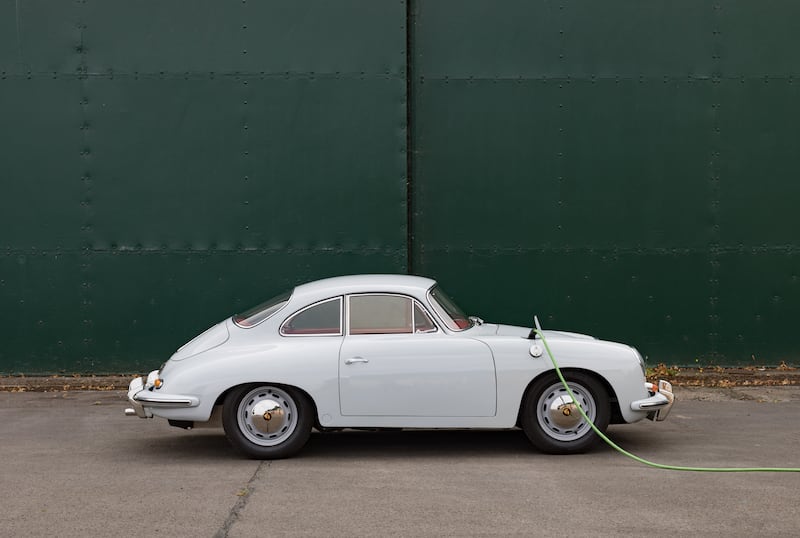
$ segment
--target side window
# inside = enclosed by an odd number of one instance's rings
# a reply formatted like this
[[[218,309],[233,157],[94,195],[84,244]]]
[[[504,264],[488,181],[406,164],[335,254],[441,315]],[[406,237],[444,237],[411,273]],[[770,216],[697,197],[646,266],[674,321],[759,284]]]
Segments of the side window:
[[[390,295],[359,295],[349,297],[349,331],[351,335],[368,334],[397,334],[412,333],[412,300],[406,297]]]
[[[283,335],[342,335],[341,322],[341,296],[311,306],[298,312],[285,321],[281,327],[280,332]]]
[[[416,333],[436,332],[437,328],[436,326],[428,315],[418,303],[414,300],[414,329]]]

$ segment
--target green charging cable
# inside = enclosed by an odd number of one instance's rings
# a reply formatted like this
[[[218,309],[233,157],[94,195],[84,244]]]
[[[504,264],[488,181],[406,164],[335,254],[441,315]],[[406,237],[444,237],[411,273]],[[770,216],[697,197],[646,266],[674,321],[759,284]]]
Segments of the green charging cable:
[[[644,459],[629,452],[620,447],[599,430],[586,414],[571,390],[555,360],[544,335],[538,327],[533,330],[540,338],[554,367],[555,372],[583,418],[586,422],[599,437],[615,450],[633,460],[651,467],[670,470],[696,472],[718,472],[722,473],[745,472],[800,472],[800,468],[777,468],[765,467],[743,468],[723,468],[678,466],[655,463]]]

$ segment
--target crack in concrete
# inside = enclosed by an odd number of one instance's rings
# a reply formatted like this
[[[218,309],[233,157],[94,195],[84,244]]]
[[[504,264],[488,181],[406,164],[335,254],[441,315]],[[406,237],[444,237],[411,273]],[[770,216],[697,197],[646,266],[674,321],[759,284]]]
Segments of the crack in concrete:
[[[271,462],[267,461],[261,461],[253,474],[243,489],[239,493],[239,498],[231,509],[224,523],[213,536],[215,538],[227,538],[230,531],[233,526],[239,518],[239,516],[246,506],[255,489],[255,483],[260,479],[260,475],[263,469],[269,467]]]

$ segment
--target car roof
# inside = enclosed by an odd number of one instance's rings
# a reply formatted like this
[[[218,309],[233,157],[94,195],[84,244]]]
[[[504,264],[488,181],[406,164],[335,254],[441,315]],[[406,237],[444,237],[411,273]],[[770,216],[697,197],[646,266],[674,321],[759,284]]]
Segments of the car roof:
[[[395,274],[367,274],[333,277],[320,280],[300,285],[295,288],[292,299],[311,302],[342,294],[380,292],[398,293],[422,298],[430,288],[435,285],[436,281],[425,277]]]

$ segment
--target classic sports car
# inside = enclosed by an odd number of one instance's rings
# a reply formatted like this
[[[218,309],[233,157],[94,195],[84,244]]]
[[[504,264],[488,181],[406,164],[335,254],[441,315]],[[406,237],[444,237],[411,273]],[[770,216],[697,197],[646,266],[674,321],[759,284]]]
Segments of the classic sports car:
[[[273,459],[290,456],[305,446],[313,427],[320,431],[347,428],[521,428],[535,447],[545,452],[564,454],[585,451],[599,438],[582,416],[559,379],[540,339],[531,328],[485,323],[477,317],[467,317],[433,280],[412,275],[363,275],[331,278],[301,285],[245,312],[218,323],[180,348],[160,369],[130,381],[128,416],[167,418],[171,425],[188,428],[221,423],[229,440],[238,450],[253,458]],[[644,361],[635,348],[575,333],[542,331],[579,405],[601,432],[611,423],[632,423],[645,418],[664,420],[674,402],[670,384],[661,380],[657,386],[646,382]]]

